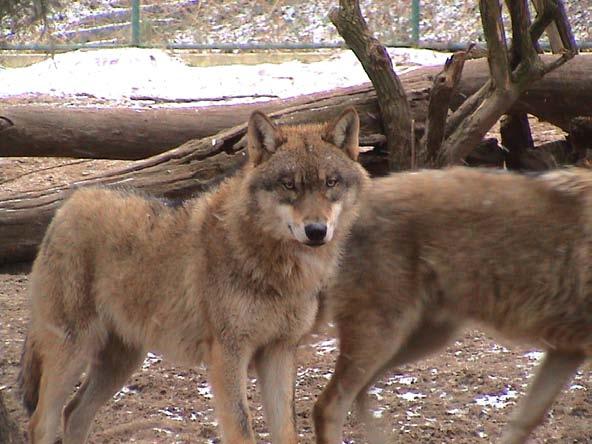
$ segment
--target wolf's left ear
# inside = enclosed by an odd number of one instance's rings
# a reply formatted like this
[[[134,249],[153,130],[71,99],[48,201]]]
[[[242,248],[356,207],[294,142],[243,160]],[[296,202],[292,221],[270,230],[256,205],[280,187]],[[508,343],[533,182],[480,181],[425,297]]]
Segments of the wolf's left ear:
[[[255,166],[266,160],[271,156],[284,141],[284,137],[280,129],[263,113],[259,111],[254,111],[251,115],[248,124],[248,147],[249,157]]]
[[[333,144],[339,148],[345,151],[348,156],[353,160],[357,160],[359,153],[359,128],[360,124],[358,115],[355,109],[350,107],[345,110],[336,120],[328,124],[324,134],[323,139]]]

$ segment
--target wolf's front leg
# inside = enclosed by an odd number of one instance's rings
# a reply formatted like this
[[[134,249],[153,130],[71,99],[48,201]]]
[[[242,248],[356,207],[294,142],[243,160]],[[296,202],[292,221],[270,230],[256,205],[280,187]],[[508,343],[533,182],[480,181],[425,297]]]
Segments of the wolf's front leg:
[[[284,444],[296,444],[298,440],[295,424],[294,393],[295,385],[295,358],[296,348],[293,344],[275,343],[260,351],[255,360],[266,416],[270,428],[273,443]]]
[[[216,413],[221,425],[222,442],[226,444],[255,444],[247,400],[246,391],[247,369],[251,354],[251,350],[243,350],[224,345],[215,339],[210,352],[210,361],[208,367],[209,379],[213,390]]]

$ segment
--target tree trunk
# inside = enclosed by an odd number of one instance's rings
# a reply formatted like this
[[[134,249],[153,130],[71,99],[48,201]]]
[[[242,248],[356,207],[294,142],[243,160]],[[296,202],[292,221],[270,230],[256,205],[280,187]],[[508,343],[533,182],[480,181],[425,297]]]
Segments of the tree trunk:
[[[414,143],[414,134],[412,134],[412,122],[410,110],[405,91],[399,78],[394,71],[392,61],[386,49],[371,33],[363,16],[358,0],[339,0],[339,6],[330,11],[329,16],[339,33],[357,57],[375,88],[377,95],[378,106],[381,114],[389,159],[389,167],[391,171],[408,169],[412,164],[412,147]]]
[[[348,88],[342,88],[334,91],[305,95],[289,99],[233,105],[206,106],[195,108],[158,108],[148,109],[65,107],[25,105],[0,106],[0,154],[5,157],[61,157],[136,160],[159,154],[193,139],[199,139],[207,137],[246,121],[253,110],[258,109],[267,112],[318,102],[334,94],[351,94]]]
[[[528,120],[528,116],[524,113],[516,113],[512,114],[508,114],[502,117],[500,123],[501,144],[509,151],[506,157],[506,165],[508,169],[515,170],[519,170],[524,169],[522,159],[526,150],[534,148],[534,145]]]
[[[0,155],[5,156],[53,156],[134,160],[158,154],[192,139],[206,137],[246,121],[250,113],[256,109],[271,112],[293,107],[310,108],[310,112],[300,114],[302,121],[321,120],[334,115],[349,103],[368,113],[362,118],[373,122],[373,127],[382,129],[374,91],[369,84],[282,100],[238,105],[227,105],[190,109],[151,109],[141,110],[119,109],[54,108],[37,106],[0,106]],[[526,112],[557,125],[568,132],[571,118],[592,115],[592,109],[588,104],[592,102],[592,54],[582,54],[530,86],[513,107],[511,112]],[[433,78],[441,71],[441,67],[425,67],[404,74],[399,77],[407,94],[418,137],[422,135]],[[456,109],[469,97],[485,84],[489,76],[486,59],[466,61],[458,89],[451,99],[451,109]]]

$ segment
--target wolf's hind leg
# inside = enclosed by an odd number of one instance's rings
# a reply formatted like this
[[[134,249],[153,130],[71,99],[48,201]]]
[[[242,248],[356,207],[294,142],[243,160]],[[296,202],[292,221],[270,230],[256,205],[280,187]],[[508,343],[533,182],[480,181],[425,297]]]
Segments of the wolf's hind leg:
[[[64,433],[63,444],[77,444],[85,442],[91,427],[93,419],[98,409],[104,404],[121,388],[132,373],[141,363],[144,355],[143,350],[128,346],[118,337],[111,334],[103,348],[91,362],[85,380],[74,397],[67,405],[64,411]]]
[[[45,341],[44,346],[44,357],[42,367],[42,372],[39,389],[39,397],[37,405],[29,423],[29,439],[32,444],[53,444],[57,436],[63,405],[73,389],[88,362],[76,352],[76,345]]]
[[[268,346],[259,353],[256,358],[256,367],[259,378],[265,411],[271,432],[272,442],[286,444],[297,444],[298,440],[295,425],[294,396],[296,366],[295,361],[296,348],[290,344],[279,343]]]
[[[349,409],[353,401],[363,389],[374,382],[374,377],[389,361],[397,350],[409,331],[414,329],[416,313],[412,310],[401,314],[386,325],[379,312],[365,312],[357,313],[348,322],[341,321],[339,326],[340,350],[333,376],[325,389],[316,402],[313,412],[317,444],[341,444],[342,430]]]
[[[584,354],[555,350],[549,350],[546,354],[525,396],[519,404],[501,438],[501,444],[522,444],[526,441],[530,433],[543,419],[546,412],[558,394],[571,378],[585,358]]]
[[[446,346],[454,337],[459,327],[458,322],[436,321],[424,319],[419,325],[401,346],[390,360],[377,371],[371,380],[359,393],[355,401],[356,410],[362,423],[365,425],[368,435],[368,439],[371,444],[385,442],[386,440],[381,428],[376,425],[374,418],[370,413],[368,393],[368,389],[389,370],[424,358]]]

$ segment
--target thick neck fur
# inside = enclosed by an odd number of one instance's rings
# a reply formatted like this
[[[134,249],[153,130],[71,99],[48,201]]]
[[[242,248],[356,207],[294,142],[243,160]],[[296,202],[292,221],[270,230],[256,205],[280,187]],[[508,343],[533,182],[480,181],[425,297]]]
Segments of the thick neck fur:
[[[244,183],[245,179],[244,172],[224,183],[210,198],[207,210],[207,230],[204,234],[222,250],[227,261],[224,265],[227,273],[238,274],[242,282],[249,282],[251,287],[256,291],[280,297],[315,292],[315,294],[335,270],[343,238],[341,229],[337,232],[331,242],[320,247],[310,247],[291,239],[280,240],[272,236],[266,226]]]

